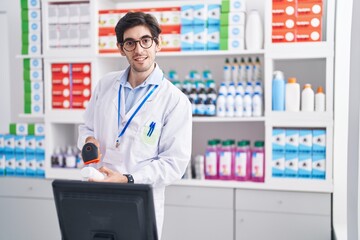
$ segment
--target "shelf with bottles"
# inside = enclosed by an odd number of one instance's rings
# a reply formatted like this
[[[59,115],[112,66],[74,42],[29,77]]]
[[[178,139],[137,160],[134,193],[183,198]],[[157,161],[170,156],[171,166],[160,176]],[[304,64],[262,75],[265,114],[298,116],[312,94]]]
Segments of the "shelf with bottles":
[[[319,123],[325,126],[332,123],[333,119],[333,76],[331,70],[333,66],[333,58],[318,58],[314,59],[304,59],[272,60],[265,63],[268,67],[266,72],[267,76],[272,76],[272,80],[267,80],[268,84],[266,86],[265,92],[266,96],[272,96],[266,99],[265,103],[266,115],[270,121],[274,122],[279,121],[283,123],[299,123],[320,125]],[[273,69],[273,73],[269,72]]]

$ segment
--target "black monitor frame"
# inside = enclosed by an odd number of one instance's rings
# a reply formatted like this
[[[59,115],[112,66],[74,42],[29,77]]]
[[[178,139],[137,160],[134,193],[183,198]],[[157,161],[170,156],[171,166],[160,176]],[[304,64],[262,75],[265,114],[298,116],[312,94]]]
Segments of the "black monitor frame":
[[[54,180],[52,184],[53,188],[54,198],[61,232],[63,240],[140,240],[158,240],[156,224],[152,187],[150,185],[142,184],[131,184],[109,183],[90,182],[69,180]]]

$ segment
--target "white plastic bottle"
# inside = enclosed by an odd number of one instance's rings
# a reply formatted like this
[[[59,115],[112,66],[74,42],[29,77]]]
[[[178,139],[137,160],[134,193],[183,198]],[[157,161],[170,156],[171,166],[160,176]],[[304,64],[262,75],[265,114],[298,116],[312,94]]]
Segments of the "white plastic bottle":
[[[216,105],[216,115],[220,117],[224,117],[225,115],[226,99],[225,95],[221,93],[220,92],[217,98]]]
[[[229,93],[232,94],[233,98],[234,96],[235,98],[236,90],[234,82],[230,82],[227,90],[228,95]]]
[[[251,50],[258,50],[263,48],[264,35],[261,17],[258,10],[251,10],[247,15],[246,23],[245,38],[246,49]]]
[[[219,94],[224,94],[222,95],[226,96],[228,92],[227,88],[227,84],[224,82],[223,81],[220,85],[219,90]]]
[[[246,80],[246,65],[244,57],[242,57],[240,62],[239,65],[238,78],[238,82],[240,82],[244,84],[244,83]]]
[[[229,81],[230,83],[231,77],[231,68],[230,63],[228,58],[226,58],[224,67],[223,68],[224,79],[223,80],[228,83]]]
[[[243,104],[244,108],[243,115],[245,117],[251,117],[252,115],[252,98],[249,92],[245,92],[245,94],[243,100]]]
[[[244,90],[243,84],[240,82],[237,83],[236,91],[236,95],[238,93],[242,96],[244,96],[245,91]]]
[[[314,92],[311,87],[311,84],[305,84],[301,94],[301,111],[310,112],[314,111]]]
[[[315,95],[315,111],[320,112],[324,112],[325,110],[325,95],[323,91],[323,89],[320,85],[320,87],[318,87],[317,92]]]
[[[82,177],[83,181],[88,181],[90,177],[91,178],[97,180],[104,180],[106,176],[99,171],[93,167],[89,166],[85,166],[87,167],[82,168],[80,172],[80,173]]]
[[[237,58],[234,58],[233,65],[232,63],[231,70],[231,81],[235,83],[238,81],[238,77],[239,67],[238,63]]]
[[[226,111],[225,116],[228,117],[234,117],[234,98],[232,94],[230,93],[229,92],[226,98]]]
[[[287,111],[298,112],[300,109],[300,87],[298,83],[296,82],[296,78],[289,78],[288,81],[285,86],[285,110]]]
[[[253,81],[260,81],[261,79],[261,71],[262,73],[261,69],[261,65],[259,57],[256,57],[255,64],[254,62],[253,69]]]
[[[252,82],[247,82],[245,90],[245,92],[248,92],[251,96],[254,92],[254,91],[253,87]]]
[[[263,91],[262,90],[261,82],[260,81],[256,81],[258,82],[255,82],[254,91],[254,93],[258,93],[258,94],[262,95]]]
[[[250,58],[249,56],[248,61],[246,65],[246,80],[247,82],[251,82],[253,78],[253,65],[254,67],[252,60],[251,56]]]
[[[262,114],[262,99],[261,94],[260,94],[256,92],[255,92],[252,98],[252,116],[256,117],[260,117]]]
[[[242,117],[243,115],[243,99],[242,94],[241,94],[237,92],[235,98],[234,102],[235,100],[234,111],[235,117]]]

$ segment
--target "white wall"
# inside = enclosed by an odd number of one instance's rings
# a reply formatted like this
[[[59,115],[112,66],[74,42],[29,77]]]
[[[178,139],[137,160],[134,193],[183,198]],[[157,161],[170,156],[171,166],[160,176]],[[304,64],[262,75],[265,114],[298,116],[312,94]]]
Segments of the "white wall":
[[[11,115],[10,92],[9,66],[9,57],[8,44],[9,46],[7,35],[8,37],[8,26],[7,13],[0,10],[0,29],[4,32],[6,37],[1,37],[0,40],[0,85],[1,83],[0,92],[0,111],[1,115],[0,120],[0,133],[7,133],[8,129],[8,125],[10,121]]]

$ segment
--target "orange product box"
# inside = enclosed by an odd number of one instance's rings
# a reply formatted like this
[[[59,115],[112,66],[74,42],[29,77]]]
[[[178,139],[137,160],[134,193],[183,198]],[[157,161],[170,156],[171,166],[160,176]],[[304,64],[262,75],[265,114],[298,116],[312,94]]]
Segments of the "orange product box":
[[[69,74],[69,64],[67,63],[55,63],[57,64],[52,64],[51,67],[51,71],[54,75],[54,73]]]
[[[322,25],[322,17],[318,15],[301,15],[296,18],[296,26],[299,28],[303,28],[320,29],[321,31]]]
[[[70,78],[68,76],[64,76],[61,74],[53,74],[52,77],[52,84],[54,85],[58,85],[69,86],[70,84]]]
[[[322,33],[320,28],[315,29],[305,28],[298,28],[296,34],[296,41],[299,42],[312,42],[321,41],[322,37]]]
[[[91,64],[89,63],[74,63],[70,66],[72,66],[72,73],[73,75],[78,73],[85,74],[90,74],[91,68]]]
[[[295,28],[295,24],[296,18],[293,14],[293,16],[289,16],[283,15],[281,16],[273,15],[272,20],[272,28],[275,29],[291,29]]]
[[[86,108],[88,103],[90,99],[90,97],[84,97],[78,96],[74,96],[72,100],[72,108]]]
[[[275,43],[295,42],[296,29],[282,29],[276,30],[278,29],[273,29],[272,32],[272,42]]]
[[[161,47],[162,45],[161,51],[180,51],[181,49],[181,39],[180,34],[164,34],[163,33],[162,38]]]
[[[320,17],[323,13],[323,3],[321,2],[298,2],[297,7],[297,14],[298,16],[303,15],[320,15]]]
[[[91,84],[91,78],[88,76],[83,76],[79,75],[81,76],[73,76],[72,79],[72,84],[75,85],[90,86]]]
[[[52,96],[59,96],[66,97],[70,97],[70,88],[69,86],[59,85],[53,85],[52,88]]]
[[[272,15],[275,16],[295,16],[296,14],[296,10],[297,6],[295,0],[294,2],[282,3],[277,2],[273,2],[272,9]]]
[[[91,96],[91,91],[90,86],[76,85],[74,85],[72,89],[72,93],[71,91],[72,96],[76,96],[89,97]]]
[[[295,4],[296,2],[296,0],[272,0],[273,5],[274,3],[279,4]]]
[[[67,109],[71,107],[70,100],[69,98],[65,98],[56,96],[53,96],[52,99],[52,108],[62,108]]]

